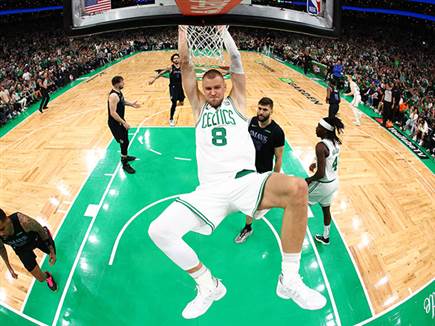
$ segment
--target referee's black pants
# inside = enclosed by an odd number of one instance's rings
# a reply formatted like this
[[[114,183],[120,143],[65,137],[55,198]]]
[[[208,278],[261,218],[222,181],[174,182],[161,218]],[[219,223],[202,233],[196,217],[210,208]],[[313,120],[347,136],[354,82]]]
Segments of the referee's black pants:
[[[50,98],[49,94],[48,92],[44,92],[43,94],[42,92],[42,99],[41,99],[39,111],[41,111],[46,108],[49,102]]]

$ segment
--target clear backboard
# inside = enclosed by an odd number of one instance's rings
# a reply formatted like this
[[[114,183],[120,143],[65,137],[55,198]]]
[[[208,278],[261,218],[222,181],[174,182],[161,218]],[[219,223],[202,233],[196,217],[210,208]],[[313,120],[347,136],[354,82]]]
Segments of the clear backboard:
[[[340,31],[341,9],[340,0],[304,0],[300,1],[278,0],[142,0],[64,0],[64,13],[65,27],[70,35],[84,35],[132,28],[181,25],[227,25],[284,30],[316,35],[337,37]]]

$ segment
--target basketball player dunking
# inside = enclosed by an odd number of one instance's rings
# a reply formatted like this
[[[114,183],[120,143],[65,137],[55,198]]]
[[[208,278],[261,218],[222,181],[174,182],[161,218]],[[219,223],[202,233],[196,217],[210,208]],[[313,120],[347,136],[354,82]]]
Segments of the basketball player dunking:
[[[193,231],[204,234],[211,234],[227,215],[239,211],[255,218],[259,211],[276,207],[284,208],[281,237],[283,251],[282,270],[277,282],[276,294],[285,299],[292,299],[303,309],[321,309],[326,303],[325,297],[305,285],[299,274],[301,252],[307,224],[307,185],[304,180],[277,173],[268,172],[262,174],[255,172],[255,149],[248,130],[248,123],[244,114],[246,107],[246,81],[240,55],[235,43],[228,31],[223,30],[223,41],[231,59],[231,77],[233,86],[229,96],[225,96],[226,84],[220,72],[212,69],[204,74],[202,82],[202,93],[198,88],[194,67],[190,60],[185,31],[180,26],[178,43],[183,77],[183,85],[192,108],[196,126],[196,155],[200,185],[193,192],[182,195],[165,210],[149,227],[149,235],[156,245],[176,264],[190,275],[197,284],[197,296],[183,309],[182,316],[188,319],[199,317],[207,311],[214,301],[222,299],[226,293],[226,288],[200,261],[196,253],[183,239],[184,234]]]
[[[135,171],[128,162],[136,160],[136,157],[132,156],[128,156],[128,148],[129,144],[128,133],[130,126],[126,121],[124,117],[125,115],[125,106],[130,106],[135,108],[139,108],[140,104],[136,102],[130,102],[125,99],[121,91],[124,87],[124,79],[120,76],[116,76],[112,78],[112,83],[113,89],[109,92],[108,107],[108,125],[116,141],[120,144],[121,150],[121,161],[123,170],[130,174],[134,174]]]
[[[180,105],[184,105],[185,96],[182,85],[182,78],[180,66],[180,59],[178,54],[173,54],[171,57],[172,66],[163,70],[149,82],[149,85],[152,85],[155,81],[157,79],[169,71],[169,77],[170,81],[169,85],[170,97],[172,103],[170,111],[170,121],[169,119],[170,126],[174,126],[175,124],[174,120],[174,116],[177,104],[178,101]]]
[[[309,168],[312,173],[317,168],[314,175],[306,179],[308,186],[308,199],[309,205],[313,205],[319,203],[322,208],[324,219],[324,235],[318,234],[314,238],[319,242],[325,244],[329,244],[329,240],[331,217],[330,206],[334,195],[338,188],[338,173],[337,175],[341,142],[337,135],[343,132],[344,126],[341,120],[335,116],[321,119],[316,129],[316,136],[322,139],[316,146],[316,159],[317,163],[312,163]]]
[[[57,285],[52,275],[48,271],[42,272],[36,260],[34,249],[38,248],[49,255],[49,264],[52,265],[56,262],[56,247],[48,228],[42,226],[34,219],[21,213],[17,212],[7,216],[4,211],[0,208],[0,254],[4,261],[11,275],[16,280],[18,276],[10,265],[6,249],[4,244],[10,245],[13,249],[27,270],[40,282],[46,282],[49,288],[53,291],[57,291]]]

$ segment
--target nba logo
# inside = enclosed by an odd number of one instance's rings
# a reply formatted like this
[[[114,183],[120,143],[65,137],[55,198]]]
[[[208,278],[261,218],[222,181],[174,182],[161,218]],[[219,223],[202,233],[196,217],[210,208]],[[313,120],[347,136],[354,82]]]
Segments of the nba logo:
[[[321,0],[307,0],[307,12],[312,15],[320,15],[321,11]]]

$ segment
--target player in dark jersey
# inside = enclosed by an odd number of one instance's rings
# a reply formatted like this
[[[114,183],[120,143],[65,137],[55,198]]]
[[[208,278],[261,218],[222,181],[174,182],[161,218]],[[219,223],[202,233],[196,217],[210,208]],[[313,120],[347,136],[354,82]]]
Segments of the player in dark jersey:
[[[273,120],[271,119],[271,115],[273,112],[273,100],[264,96],[258,103],[257,116],[253,117],[249,124],[249,132],[255,146],[256,152],[256,166],[257,172],[262,173],[272,171],[280,173],[282,164],[282,157],[285,141],[285,136],[283,131],[279,125]],[[253,220],[251,216],[246,216],[246,224],[235,239],[235,243],[243,243],[253,233],[252,224]],[[275,166],[274,163],[274,156],[275,158]]]
[[[169,122],[171,126],[175,125],[174,119],[175,109],[176,111],[177,102],[179,102],[179,105],[184,105],[185,96],[182,85],[182,78],[180,66],[180,60],[178,54],[174,54],[171,56],[171,60],[172,64],[171,67],[166,68],[160,71],[153,79],[149,81],[149,85],[151,85],[160,77],[165,74],[169,72],[169,77],[170,81],[169,86],[170,95],[170,99],[172,103],[170,111],[170,118]]]
[[[125,106],[130,106],[135,108],[139,108],[140,104],[136,102],[130,102],[125,99],[121,91],[124,87],[124,79],[120,76],[116,76],[112,78],[112,84],[113,88],[109,94],[108,103],[108,125],[116,141],[120,144],[121,150],[121,161],[124,171],[130,174],[136,173],[135,171],[128,162],[133,161],[137,158],[133,156],[128,156],[128,147],[129,143],[128,134],[128,130],[130,126],[126,121],[124,117],[125,115]]]
[[[56,250],[54,242],[48,228],[42,226],[35,220],[21,213],[17,212],[9,216],[0,208],[0,254],[4,261],[11,275],[15,279],[19,278],[13,269],[9,262],[8,255],[4,244],[10,245],[13,249],[27,270],[40,282],[46,282],[49,288],[53,291],[57,291],[57,285],[53,277],[48,271],[42,272],[36,260],[34,249],[38,248],[49,255],[49,263],[51,267],[56,261]]]
[[[338,112],[339,108],[340,100],[340,96],[336,81],[333,79],[331,79],[328,86],[327,90],[326,103],[328,103],[329,104],[328,117],[331,118],[335,117]]]

